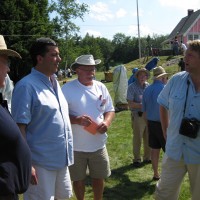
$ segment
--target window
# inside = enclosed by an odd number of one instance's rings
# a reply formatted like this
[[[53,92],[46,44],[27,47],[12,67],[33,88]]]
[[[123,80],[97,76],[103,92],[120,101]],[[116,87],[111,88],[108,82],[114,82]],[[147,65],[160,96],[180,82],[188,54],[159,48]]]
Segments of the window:
[[[194,40],[198,40],[199,39],[199,35],[195,34],[194,36]]]
[[[188,41],[193,40],[193,35],[188,35]]]
[[[188,36],[188,41],[190,40],[193,41],[191,40],[196,40],[200,39],[200,34],[191,34],[189,35]]]

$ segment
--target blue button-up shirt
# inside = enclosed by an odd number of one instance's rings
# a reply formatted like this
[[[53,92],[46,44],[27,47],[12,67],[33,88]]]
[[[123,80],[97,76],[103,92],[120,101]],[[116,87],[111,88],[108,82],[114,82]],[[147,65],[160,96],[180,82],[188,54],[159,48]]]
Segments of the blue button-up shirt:
[[[186,164],[200,164],[200,132],[199,130],[197,138],[193,139],[186,136],[180,135],[179,132],[181,121],[183,117],[200,119],[200,93],[196,93],[192,80],[187,72],[180,72],[172,77],[164,88],[161,92],[158,98],[158,103],[164,107],[169,110],[169,116],[170,122],[167,131],[166,154],[171,158],[175,160],[179,160],[183,158]],[[188,92],[187,103],[186,100],[186,96],[187,86],[188,88]],[[184,105],[186,101],[185,116],[184,113]],[[190,84],[187,83],[189,79]]]
[[[32,154],[32,163],[43,167],[47,169],[52,170],[59,169],[67,165],[71,165],[73,163],[72,134],[68,111],[68,105],[64,97],[58,82],[53,75],[50,82],[48,77],[36,70],[32,68],[32,72],[27,76],[17,83],[14,89],[12,101],[12,113],[14,120],[18,123],[27,124],[26,133],[26,138]]]
[[[164,84],[159,80],[155,80],[151,85],[146,88],[143,94],[142,105],[142,111],[145,112],[146,112],[146,116],[148,120],[155,121],[156,121],[160,122],[160,118],[159,105],[157,102],[157,98],[160,93],[164,87]]]

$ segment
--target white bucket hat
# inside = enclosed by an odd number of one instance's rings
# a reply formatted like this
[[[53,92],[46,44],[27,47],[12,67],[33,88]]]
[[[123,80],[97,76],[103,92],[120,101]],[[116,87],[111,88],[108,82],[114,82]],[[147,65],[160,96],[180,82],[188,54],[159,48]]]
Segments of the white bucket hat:
[[[80,57],[76,58],[74,63],[71,65],[71,68],[74,72],[78,65],[94,66],[97,65],[101,63],[101,60],[100,59],[94,60],[94,59],[93,55],[81,55]]]
[[[163,67],[159,66],[157,68],[156,66],[153,70],[153,78],[156,79],[154,78],[159,78],[160,77],[169,74],[167,73],[166,73],[165,69]]]
[[[13,50],[9,49],[7,49],[7,45],[6,44],[3,36],[1,34],[0,37],[0,55],[7,55],[8,56],[21,58],[20,54]]]

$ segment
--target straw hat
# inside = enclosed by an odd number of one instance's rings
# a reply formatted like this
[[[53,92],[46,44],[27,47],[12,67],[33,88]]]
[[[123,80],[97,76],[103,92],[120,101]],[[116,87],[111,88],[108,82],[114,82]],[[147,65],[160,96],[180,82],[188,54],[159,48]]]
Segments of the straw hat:
[[[165,69],[160,66],[156,67],[153,69],[153,75],[154,79],[157,78],[161,77],[162,76],[169,74],[167,73],[166,73]]]
[[[71,65],[71,69],[74,71],[77,67],[77,65],[82,65],[91,66],[89,65],[93,66],[101,63],[101,60],[100,59],[94,60],[94,59],[93,55],[81,55],[80,57],[76,58],[74,63]]]
[[[150,74],[150,72],[145,68],[140,68],[142,69],[138,69],[135,74],[135,77],[139,77],[138,76],[140,72],[145,72],[148,78],[149,78]]]
[[[13,50],[9,49],[7,49],[7,45],[6,44],[3,36],[1,34],[0,37],[0,55],[5,55],[15,57],[21,58],[20,54]]]

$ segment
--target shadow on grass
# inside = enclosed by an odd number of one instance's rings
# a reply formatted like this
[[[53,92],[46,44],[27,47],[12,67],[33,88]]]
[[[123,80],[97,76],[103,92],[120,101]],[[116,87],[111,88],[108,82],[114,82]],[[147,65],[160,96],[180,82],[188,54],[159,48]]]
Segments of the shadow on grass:
[[[140,181],[134,181],[134,177],[133,176],[133,181],[131,180],[130,179],[128,174],[125,174],[130,171],[135,170],[132,165],[128,165],[119,168],[112,171],[112,174],[109,178],[108,182],[111,181],[117,182],[117,184],[112,187],[106,186],[104,190],[104,195],[103,199],[106,200],[141,200],[145,196],[153,195],[153,194],[155,190],[155,185],[154,183],[153,185],[151,180],[144,181],[138,182]],[[145,173],[144,175],[143,174],[145,180]],[[138,180],[138,178],[135,179]]]

